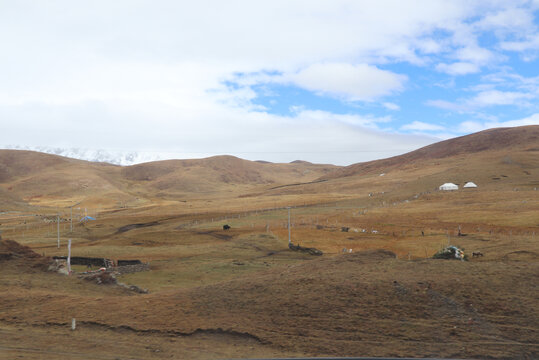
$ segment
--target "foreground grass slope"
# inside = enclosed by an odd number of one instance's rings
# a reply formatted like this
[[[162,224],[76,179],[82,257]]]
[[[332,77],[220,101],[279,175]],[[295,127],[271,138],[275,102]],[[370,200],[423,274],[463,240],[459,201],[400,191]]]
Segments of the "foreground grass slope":
[[[39,274],[31,277],[23,272],[9,284],[11,291],[0,296],[0,304],[4,310],[1,317],[1,323],[12,326],[26,324],[36,328],[50,326],[67,328],[71,317],[76,317],[81,329],[101,329],[112,332],[112,338],[128,331],[139,336],[150,333],[163,335],[158,347],[166,354],[175,350],[166,340],[166,335],[185,336],[206,333],[219,333],[233,339],[253,341],[258,352],[263,348],[274,354],[278,348],[285,353],[315,355],[360,355],[378,356],[534,358],[539,352],[536,305],[539,289],[533,279],[539,275],[539,264],[518,262],[487,262],[469,263],[428,260],[409,261],[396,259],[390,251],[374,251],[313,260],[270,270],[255,277],[240,275],[233,280],[210,285],[137,296],[122,291],[90,284],[81,284],[81,280],[65,279],[59,287],[59,275]],[[42,289],[45,284],[52,284],[49,292]]]

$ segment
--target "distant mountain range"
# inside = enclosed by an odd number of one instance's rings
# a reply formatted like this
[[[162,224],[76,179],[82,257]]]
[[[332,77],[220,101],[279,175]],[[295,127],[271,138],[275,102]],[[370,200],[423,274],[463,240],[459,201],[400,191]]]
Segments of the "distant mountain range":
[[[35,148],[38,152],[17,148],[13,150],[0,150],[0,208],[12,208],[17,204],[47,204],[51,206],[64,206],[81,201],[94,202],[102,207],[139,202],[144,200],[153,201],[203,199],[210,201],[256,197],[271,204],[279,196],[301,199],[341,198],[354,197],[361,193],[390,192],[403,198],[437,188],[445,182],[463,183],[473,180],[482,190],[495,191],[502,189],[536,189],[539,185],[539,125],[511,128],[498,128],[444,141],[395,157],[350,165],[346,167],[297,161],[288,164],[251,161],[225,155],[196,159],[152,161],[135,152],[112,152],[100,150],[49,148]]]
[[[163,160],[163,157],[158,154],[152,153],[141,153],[130,151],[114,151],[99,149],[70,148],[37,146],[27,146],[10,145],[1,147],[4,149],[34,151],[82,160],[94,162],[104,162],[117,165],[131,165],[139,163]]]

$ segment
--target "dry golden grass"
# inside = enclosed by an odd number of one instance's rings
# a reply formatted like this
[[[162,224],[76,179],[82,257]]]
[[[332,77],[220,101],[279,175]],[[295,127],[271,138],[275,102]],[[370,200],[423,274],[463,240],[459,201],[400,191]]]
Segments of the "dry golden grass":
[[[479,151],[486,140],[475,137],[475,144],[444,157],[450,147],[446,143],[430,149],[431,157],[422,152],[398,158],[340,169],[309,164],[260,164],[229,157],[155,163],[123,168],[45,157],[46,166],[32,172],[40,155],[25,153],[22,162],[0,178],[0,198],[6,210],[0,214],[2,237],[13,239],[46,256],[65,255],[67,238],[73,239],[73,256],[97,256],[115,259],[140,259],[151,263],[151,271],[120,276],[119,281],[149,289],[149,295],[138,295],[115,286],[98,286],[76,278],[41,272],[20,261],[0,261],[0,304],[1,348],[8,355],[83,357],[84,350],[95,356],[144,354],[145,358],[177,357],[206,358],[312,355],[489,357],[496,358],[533,358],[539,356],[537,310],[539,263],[539,165],[537,127],[531,127],[522,142]],[[448,243],[464,247],[467,254],[480,250],[485,256],[465,262],[425,260]],[[319,258],[288,250],[287,206],[292,206],[292,243],[320,249],[326,254]],[[474,180],[480,188],[446,192],[437,191],[438,186],[449,181],[461,184]],[[15,164],[16,153],[0,153],[5,169]],[[72,339],[71,345],[44,334],[46,329]],[[70,333],[67,329],[72,316],[81,321],[80,331]],[[56,214],[60,214],[61,249],[57,249]],[[80,179],[88,179],[87,188],[69,186]],[[70,207],[79,202],[74,208],[75,220],[70,232]],[[97,221],[77,222],[85,214],[97,217]],[[143,341],[132,348],[122,345],[139,338]],[[362,254],[363,250],[384,249],[395,254],[377,251]],[[115,351],[109,346],[114,340],[120,344]],[[353,249],[353,254],[342,254],[342,249]],[[459,227],[466,236],[457,236]],[[224,223],[233,227],[223,231]]]

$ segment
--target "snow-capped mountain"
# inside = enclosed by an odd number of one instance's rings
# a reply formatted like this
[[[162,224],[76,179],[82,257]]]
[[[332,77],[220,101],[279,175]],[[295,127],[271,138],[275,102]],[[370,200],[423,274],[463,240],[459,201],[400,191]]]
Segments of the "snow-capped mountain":
[[[99,149],[69,148],[38,146],[28,146],[8,145],[8,146],[1,147],[5,149],[22,150],[28,150],[35,151],[62,156],[66,157],[95,162],[104,162],[119,165],[129,165],[152,161],[162,160],[168,157],[160,153],[141,153],[130,151],[115,151]]]

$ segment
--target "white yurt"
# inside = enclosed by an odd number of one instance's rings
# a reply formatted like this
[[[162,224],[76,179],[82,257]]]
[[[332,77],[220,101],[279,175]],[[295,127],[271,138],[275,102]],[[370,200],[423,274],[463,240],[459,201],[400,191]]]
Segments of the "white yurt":
[[[467,182],[463,187],[464,188],[476,188],[478,187],[475,183],[471,182]]]
[[[441,190],[447,191],[454,190],[458,190],[458,185],[457,185],[453,183],[445,183],[438,188]]]

